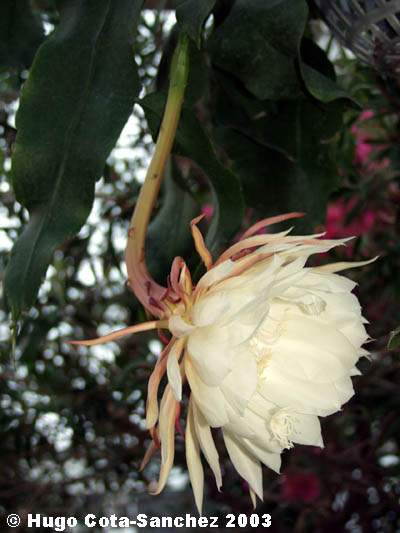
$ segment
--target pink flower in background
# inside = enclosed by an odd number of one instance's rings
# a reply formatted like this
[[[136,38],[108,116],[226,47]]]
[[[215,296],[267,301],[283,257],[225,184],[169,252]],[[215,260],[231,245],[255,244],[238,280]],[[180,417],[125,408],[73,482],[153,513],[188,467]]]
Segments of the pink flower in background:
[[[373,172],[385,168],[390,165],[390,160],[388,157],[382,158],[378,161],[370,161],[373,151],[376,155],[386,147],[382,145],[373,144],[368,141],[373,141],[376,137],[377,133],[373,134],[370,127],[368,132],[369,123],[365,124],[362,123],[373,118],[374,114],[372,110],[366,110],[360,114],[359,119],[351,126],[350,131],[355,137],[356,144],[354,164],[362,167],[369,172]]]
[[[204,204],[201,209],[203,214],[204,214],[207,221],[208,222],[210,222],[211,218],[213,215],[214,211],[214,207],[210,204]]]
[[[350,131],[356,138],[356,152],[355,159],[354,163],[358,163],[362,165],[366,164],[366,163],[373,148],[373,146],[367,142],[372,139],[372,136],[365,133],[359,128],[363,121],[367,120],[373,117],[373,113],[372,110],[366,110],[360,114],[358,121],[351,126]]]
[[[356,161],[354,162],[358,162],[362,165],[363,165],[368,161],[370,154],[373,150],[373,146],[367,142],[363,140],[359,140],[359,141],[356,146]]]
[[[342,198],[328,204],[326,228],[326,238],[330,239],[335,238],[342,238],[354,236],[356,237],[368,234],[372,229],[378,214],[374,210],[368,209],[364,211],[358,212],[348,225],[345,224],[347,217],[358,201],[358,197],[353,197],[349,202]],[[346,253],[349,257],[353,251],[353,247],[350,241],[346,248]]]
[[[321,489],[319,479],[315,474],[309,473],[297,473],[295,474],[284,474],[282,477],[282,494],[284,499],[288,501],[297,501],[307,503],[309,503],[317,499],[321,493]]]

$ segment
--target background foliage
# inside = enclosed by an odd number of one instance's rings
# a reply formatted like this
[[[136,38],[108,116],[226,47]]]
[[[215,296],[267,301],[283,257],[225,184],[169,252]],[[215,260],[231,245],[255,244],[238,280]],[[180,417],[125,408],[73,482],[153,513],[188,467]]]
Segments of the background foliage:
[[[182,255],[194,271],[198,265],[187,223],[202,210],[214,216],[202,226],[214,253],[257,218],[298,209],[309,214],[296,224],[296,232],[313,232],[325,226],[329,237],[358,236],[342,255],[357,260],[380,254],[378,262],[350,274],[359,282],[358,293],[370,325],[372,361],[359,363],[363,375],[354,379],[356,395],[342,412],[323,420],[324,450],[298,446],[284,454],[281,477],[264,469],[265,496],[256,513],[271,513],[274,531],[399,531],[399,375],[398,348],[386,349],[389,332],[400,324],[399,293],[399,126],[400,92],[398,83],[374,72],[353,59],[331,40],[321,49],[323,29],[312,4],[302,0],[245,0],[183,1],[176,10],[178,29],[169,3],[162,2],[143,12],[141,1],[109,0],[4,0],[0,7],[0,57],[1,277],[5,276],[1,318],[0,515],[12,512],[82,517],[89,512],[133,516],[139,512],[158,515],[195,513],[185,468],[184,443],[178,438],[173,480],[157,500],[146,495],[160,467],[155,459],[144,472],[137,472],[148,440],[143,420],[147,381],[161,346],[159,340],[145,333],[92,349],[67,345],[65,339],[90,338],[144,319],[144,312],[126,287],[123,254],[128,224],[161,117],[168,80],[168,67],[179,27],[191,35],[191,67],[183,112],[170,162],[148,236],[148,255],[153,276],[164,281],[174,255]],[[215,435],[224,471],[223,493],[218,493],[211,473],[206,469],[206,515],[253,513],[246,489],[227,459],[222,441]],[[7,321],[10,312],[20,327],[13,366]],[[129,117],[128,125],[114,150],[109,153]],[[14,118],[20,96],[20,106],[15,127]]]

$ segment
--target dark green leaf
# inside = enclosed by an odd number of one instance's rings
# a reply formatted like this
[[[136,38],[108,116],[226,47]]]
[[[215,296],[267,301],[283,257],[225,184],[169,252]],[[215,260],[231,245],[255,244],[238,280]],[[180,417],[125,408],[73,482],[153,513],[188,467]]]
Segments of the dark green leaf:
[[[355,99],[345,90],[336,84],[336,76],[334,68],[327,55],[316,43],[307,38],[303,38],[300,49],[299,60],[300,72],[307,89],[314,98],[324,102],[330,102],[339,99],[345,99],[346,103],[354,107],[359,105]]]
[[[31,65],[35,52],[44,39],[44,33],[41,21],[32,11],[29,0],[2,0],[0,3],[0,66],[23,68],[27,68]]]
[[[186,89],[185,90],[185,103],[189,106],[193,106],[202,98],[204,98],[207,93],[209,70],[208,66],[206,62],[206,57],[204,52],[195,48],[194,44],[190,43],[189,50],[190,66]]]
[[[301,85],[299,81],[295,66],[300,43],[308,16],[308,10],[306,2],[302,0],[274,0],[267,2],[263,0],[254,0],[250,3],[246,0],[236,0],[229,14],[222,24],[215,29],[208,41],[208,47],[214,64],[225,71],[239,78],[248,90],[259,99],[275,99],[296,98],[301,92]]]
[[[164,193],[162,206],[148,228],[146,240],[146,262],[150,273],[159,283],[165,285],[174,258],[179,255],[186,260],[193,248],[193,241],[190,229],[190,221],[200,213],[200,207],[190,192],[181,187],[175,176],[179,172],[172,160],[166,171],[162,186]]]
[[[206,241],[210,249],[215,250],[218,246],[226,243],[240,228],[244,211],[244,204],[240,184],[235,174],[221,164],[211,143],[200,122],[194,114],[191,109],[184,107],[181,116],[173,149],[174,152],[189,157],[201,167],[207,176],[214,194],[214,205],[215,209],[212,223]],[[149,126],[154,136],[158,130],[161,120],[165,99],[165,95],[158,93],[153,93],[146,97],[140,102],[145,112]]]
[[[343,98],[350,101],[354,105],[358,106],[357,101],[353,98],[343,89],[332,80],[328,78],[313,68],[301,62],[301,71],[304,82],[308,90],[314,97],[323,102],[331,102],[336,99]]]
[[[28,225],[13,248],[5,279],[5,285],[15,319],[34,302],[38,288],[56,247],[79,230],[89,214],[93,200],[95,180],[101,176],[105,161],[129,115],[140,88],[132,47],[142,0],[65,0],[60,2],[60,24],[56,32],[39,49],[24,89],[17,117],[18,134],[12,160],[12,180],[17,199],[29,210],[30,218]]]
[[[176,8],[176,17],[178,24],[182,31],[186,32],[196,44],[198,48],[200,48],[202,31],[206,20],[214,7],[216,0],[185,0]]]
[[[399,327],[389,333],[389,339],[387,347],[390,349],[400,346],[400,327]]]
[[[326,204],[328,196],[336,186],[338,175],[329,140],[336,132],[341,124],[341,107],[334,105],[321,107],[310,102],[286,102],[279,105],[273,117],[266,115],[260,127],[252,130],[252,137],[238,128],[217,128],[216,133],[216,140],[227,152],[234,162],[234,168],[240,176],[243,184],[246,199],[251,206],[257,209],[262,217],[291,211],[304,211],[308,216],[304,219],[296,222],[296,230],[309,232],[314,230],[316,226],[325,222]]]

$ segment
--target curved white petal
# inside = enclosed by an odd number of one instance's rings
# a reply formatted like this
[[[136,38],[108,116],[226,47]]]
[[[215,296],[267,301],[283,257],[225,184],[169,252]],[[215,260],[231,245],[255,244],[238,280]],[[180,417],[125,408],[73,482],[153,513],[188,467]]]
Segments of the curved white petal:
[[[307,415],[294,412],[292,416],[294,428],[290,438],[293,442],[301,444],[323,447],[323,443],[320,422],[317,416],[313,415]]]
[[[274,366],[272,360],[268,370],[267,378],[259,387],[259,391],[262,396],[268,400],[282,407],[289,407],[296,406],[296,411],[306,414],[315,414],[321,416],[326,416],[340,410],[342,403],[339,393],[333,383],[316,382],[300,379],[295,379],[292,375],[287,373],[283,368]]]
[[[186,337],[194,330],[196,326],[190,324],[183,319],[181,315],[176,314],[170,316],[168,322],[168,328],[171,333],[178,338]]]
[[[255,429],[251,425],[247,416],[241,416],[237,414],[227,402],[226,408],[228,415],[229,421],[223,427],[230,432],[235,435],[239,437],[255,438],[256,436]]]
[[[191,315],[194,324],[198,327],[208,326],[216,322],[230,310],[232,304],[231,299],[231,293],[227,291],[216,291],[214,290],[199,298],[192,310]]]
[[[231,291],[238,290],[252,290],[256,294],[257,289],[270,283],[274,278],[284,260],[277,255],[272,255],[272,256],[261,261],[246,270],[241,274],[221,281],[215,288],[219,290],[227,290]],[[233,263],[237,266],[241,264],[241,262],[246,260],[246,258],[241,259]]]
[[[254,358],[249,350],[245,347],[239,351],[232,369],[222,382],[220,388],[228,404],[235,410],[239,416],[242,416],[252,396],[256,390],[258,381],[257,366]]]
[[[354,365],[358,359],[358,355],[354,347],[346,337],[333,326],[322,322],[318,317],[300,316],[292,313],[287,318],[283,325],[284,332],[272,349],[272,358],[277,365],[287,368],[294,374],[300,378],[312,381],[328,381],[338,379],[347,373]]]
[[[249,440],[257,446],[258,446],[266,452],[275,454],[276,453],[281,453],[285,446],[275,437],[270,425],[273,417],[278,408],[271,409],[265,416],[260,416],[253,408],[255,404],[250,404],[249,409],[246,409],[245,418],[249,426],[253,429],[254,435]],[[266,404],[268,402],[264,400]]]
[[[245,438],[241,440],[243,445],[253,456],[258,458],[261,462],[274,471],[279,474],[281,465],[281,453],[276,452],[274,453],[264,449],[263,447],[252,441]]]
[[[226,447],[233,464],[238,473],[245,479],[253,490],[262,501],[263,499],[262,472],[259,460],[246,449],[240,441],[233,435],[225,429],[222,429],[223,436]]]
[[[317,294],[312,292],[308,292],[302,289],[299,289],[295,287],[290,287],[282,294],[278,297],[281,301],[296,305],[302,313],[310,315],[318,315],[325,310],[327,303],[325,299]]]
[[[218,453],[213,440],[210,428],[206,420],[201,411],[197,406],[195,401],[192,401],[192,405],[195,430],[202,451],[214,474],[218,490],[220,490],[222,483],[222,479]]]
[[[226,401],[221,391],[218,387],[210,387],[204,383],[195,370],[189,354],[186,353],[184,362],[186,375],[193,395],[197,405],[205,417],[208,423],[212,427],[220,427],[229,422],[226,406]]]
[[[361,374],[360,370],[356,367],[354,367],[354,368],[350,370],[350,376],[356,376],[361,375]]]
[[[352,381],[350,376],[344,376],[334,382],[335,389],[336,389],[340,398],[341,404],[342,405],[348,401],[354,394],[354,389]]]
[[[196,288],[197,289],[208,287],[222,280],[231,273],[235,266],[235,263],[229,259],[212,268],[206,273],[205,273],[199,281]]]
[[[235,331],[231,332],[231,328],[220,328],[211,326],[204,328],[197,328],[188,339],[188,350],[196,370],[201,379],[209,386],[214,386],[219,385],[222,381],[233,368],[238,349],[233,347],[232,340],[234,343]]]
[[[355,295],[348,293],[331,293],[324,296],[327,302],[327,306],[321,316],[321,320],[333,325],[352,343],[355,348],[359,348],[368,338],[361,315],[361,311],[359,303]]]
[[[343,276],[336,274],[328,273],[314,269],[308,271],[307,275],[297,285],[308,289],[325,291],[330,293],[343,292],[351,292],[357,283]]]

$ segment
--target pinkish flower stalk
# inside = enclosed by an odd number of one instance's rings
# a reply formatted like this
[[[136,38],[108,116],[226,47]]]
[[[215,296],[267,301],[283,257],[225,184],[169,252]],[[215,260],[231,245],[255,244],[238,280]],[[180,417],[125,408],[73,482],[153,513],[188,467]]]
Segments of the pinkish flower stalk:
[[[137,201],[130,225],[126,253],[126,261],[129,285],[144,307],[154,316],[161,318],[169,315],[169,309],[163,300],[169,289],[161,286],[153,280],[148,271],[146,264],[145,242],[147,229],[154,202],[157,197],[164,173],[166,164],[171,150],[179,120],[189,68],[188,45],[188,36],[181,34],[172,61],[170,83],[167,101],[154,153]]]

